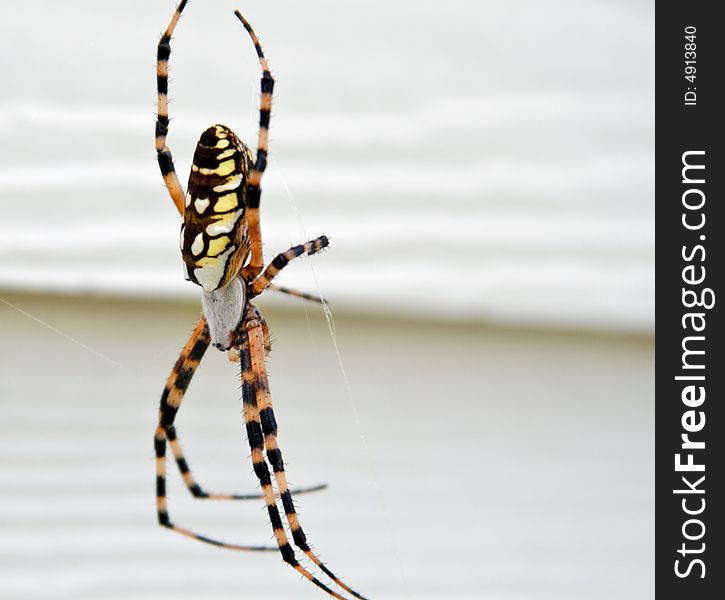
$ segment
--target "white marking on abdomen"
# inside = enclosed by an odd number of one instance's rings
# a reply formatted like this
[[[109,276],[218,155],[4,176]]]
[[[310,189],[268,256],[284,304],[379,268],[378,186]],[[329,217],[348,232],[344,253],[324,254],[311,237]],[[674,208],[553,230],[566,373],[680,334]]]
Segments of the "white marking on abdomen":
[[[209,198],[199,198],[195,200],[194,205],[196,210],[199,214],[203,214],[207,207],[209,206],[210,202]]]
[[[219,193],[235,189],[239,186],[242,180],[242,174],[237,174],[226,183],[216,186],[212,188],[214,192]]]
[[[202,266],[194,269],[194,274],[197,280],[204,289],[208,291],[215,290],[222,278],[226,269],[226,265],[229,257],[237,246],[232,245],[223,253],[216,258],[206,257],[201,259],[196,263]]]
[[[227,214],[215,221],[209,224],[206,228],[206,232],[209,236],[214,237],[224,233],[230,233],[234,228],[238,220],[243,212],[243,208],[232,213]]]
[[[200,254],[203,250],[204,246],[203,233],[199,233],[195,238],[191,246],[191,250],[192,254],[196,256]]]

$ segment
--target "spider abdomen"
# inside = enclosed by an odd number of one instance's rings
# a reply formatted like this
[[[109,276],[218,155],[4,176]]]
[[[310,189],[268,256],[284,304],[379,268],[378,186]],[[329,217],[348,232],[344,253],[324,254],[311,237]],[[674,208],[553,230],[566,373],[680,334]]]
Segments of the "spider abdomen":
[[[247,181],[252,162],[251,152],[227,126],[213,125],[204,131],[197,145],[194,157],[185,200],[184,218],[181,233],[181,248],[186,278],[200,285],[208,292],[224,287],[239,271],[249,253],[245,208]]]

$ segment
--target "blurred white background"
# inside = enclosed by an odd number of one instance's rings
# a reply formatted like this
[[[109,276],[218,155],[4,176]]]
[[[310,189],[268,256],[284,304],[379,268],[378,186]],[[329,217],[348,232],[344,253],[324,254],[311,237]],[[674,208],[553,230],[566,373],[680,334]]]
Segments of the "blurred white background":
[[[282,445],[293,485],[329,482],[330,490],[297,500],[307,533],[330,565],[371,598],[419,598],[600,600],[653,598],[654,56],[654,1],[639,1],[381,2],[191,0],[176,32],[171,60],[171,147],[184,184],[197,138],[210,123],[225,122],[252,144],[256,136],[259,70],[252,47],[231,11],[239,7],[256,27],[277,79],[271,133],[271,165],[263,183],[262,220],[267,256],[323,232],[332,238],[331,250],[289,268],[279,283],[326,295],[337,319],[334,338],[319,308],[270,295],[260,300],[276,340],[269,367]],[[274,555],[235,555],[180,538],[154,525],[152,433],[161,386],[198,314],[198,289],[181,277],[177,214],[163,187],[153,148],[156,41],[174,11],[173,2],[4,1],[0,33],[0,457],[0,597],[13,599],[322,598]],[[255,490],[241,418],[237,369],[214,351],[203,364],[178,419],[182,441],[200,482],[215,492]],[[241,543],[266,543],[272,534],[261,506],[192,501],[170,471],[171,512],[180,524]]]

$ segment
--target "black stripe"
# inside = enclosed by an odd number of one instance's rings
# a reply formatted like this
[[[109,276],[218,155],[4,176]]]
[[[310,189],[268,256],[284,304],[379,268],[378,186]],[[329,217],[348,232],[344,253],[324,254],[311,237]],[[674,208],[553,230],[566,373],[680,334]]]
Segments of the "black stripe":
[[[214,147],[219,140],[217,133],[216,126],[210,126],[202,133],[200,137],[199,144],[200,144],[208,148]]]
[[[156,476],[156,495],[159,497],[164,497],[166,494],[166,486],[165,477],[161,476]]]
[[[166,427],[170,426],[173,422],[178,409],[167,404],[163,407],[160,420],[162,426]]]
[[[255,449],[263,449],[263,436],[261,428],[258,423],[254,422],[248,422],[246,425],[247,437],[250,448]]]
[[[297,566],[298,563],[295,557],[294,552],[291,546],[287,543],[279,547],[282,556],[284,561],[292,566]],[[325,585],[320,585],[325,589],[327,589]]]
[[[253,468],[255,473],[260,481],[261,486],[271,485],[271,479],[267,464],[263,461],[253,463]]]
[[[243,403],[249,406],[255,407],[257,406],[256,395],[255,390],[253,384],[243,381],[242,385]]]
[[[154,449],[156,457],[162,457],[165,455],[166,447],[166,440],[163,438],[160,439],[155,437],[154,440]]]
[[[311,251],[307,254],[311,255],[315,254],[321,250],[329,246],[329,239],[325,236],[320,236],[320,238],[314,240],[313,247]]]
[[[157,118],[155,129],[155,133],[156,137],[164,136],[168,135],[169,117],[160,115]]]
[[[167,387],[165,387],[162,393],[161,399],[160,400],[160,404],[161,406],[165,405],[168,401],[168,398],[170,393],[170,389]]]
[[[269,505],[267,507],[270,518],[272,525],[275,530],[283,530],[283,524],[278,510],[276,505]]]
[[[183,457],[176,460],[179,470],[182,475],[187,474],[190,470],[190,469],[186,460]]]
[[[190,353],[189,356],[190,359],[196,361],[200,361],[203,357],[208,347],[209,340],[205,338],[201,338],[197,340]]]
[[[199,168],[214,169],[222,162],[226,162],[229,160],[235,160],[235,170],[234,172],[224,176],[226,178],[232,176],[241,169],[239,169],[240,157],[238,152],[235,148],[231,148],[234,152],[234,153],[220,160],[217,158],[218,154],[225,152],[230,149],[230,148],[220,149],[214,148],[213,152],[196,150],[193,160],[193,164]]]
[[[250,186],[247,191],[245,202],[248,207],[254,209],[258,208],[260,204],[260,200],[261,192],[260,188],[255,186]]]
[[[164,177],[169,174],[175,171],[173,160],[171,154],[168,152],[162,152],[158,154],[158,161],[161,173]],[[158,134],[158,126],[157,128],[157,136]]]
[[[159,524],[166,527],[170,527],[171,526],[171,522],[168,514],[167,511],[158,511],[157,516]]]
[[[259,124],[261,128],[268,129],[270,121],[270,111],[265,109],[260,109],[260,117]]]
[[[283,269],[289,262],[289,261],[284,254],[279,254],[274,258],[272,262],[272,266],[278,270]]]
[[[165,75],[157,75],[157,89],[158,93],[163,94],[168,94],[168,77]]]
[[[267,451],[267,456],[270,463],[275,473],[284,471],[284,465],[281,452],[278,448],[274,448]]]
[[[305,551],[309,551],[309,546],[307,543],[306,537],[304,533],[301,528],[292,531],[292,535],[295,543],[301,550]],[[336,578],[329,573],[328,573],[334,580]]]
[[[217,156],[204,153],[197,152],[193,159],[193,166],[199,168],[210,169],[214,170],[221,162],[215,157]]]
[[[264,172],[266,168],[267,164],[267,151],[262,149],[261,148],[258,152],[256,161],[254,167],[254,169],[260,172]]]
[[[269,71],[264,71],[261,81],[261,90],[262,94],[267,93],[271,94],[273,92],[274,84],[275,83],[274,79]]]
[[[265,434],[277,434],[277,425],[274,413],[271,407],[266,407],[260,411],[260,419],[262,428]]]
[[[201,487],[197,484],[195,483],[189,488],[193,496],[199,498],[206,498],[210,495],[209,494],[203,491]]]
[[[158,45],[157,52],[157,61],[166,61],[170,58],[171,49],[170,42],[171,38],[167,35],[163,35]]]
[[[286,514],[294,514],[295,512],[291,494],[288,489],[281,494],[281,498],[284,510]]]
[[[174,425],[171,425],[166,428],[166,436],[168,440],[172,442],[177,440],[177,436]]]
[[[174,382],[175,387],[181,391],[186,391],[190,383],[192,377],[194,373],[194,369],[191,368],[181,367],[178,372],[176,378]]]
[[[243,403],[248,406],[255,407],[257,406],[256,394],[253,382],[247,382],[243,374],[247,373],[251,374],[251,358],[248,347],[240,348],[240,359],[242,375],[242,387]],[[254,423],[251,422],[247,424],[248,436],[250,427]],[[254,425],[259,428],[259,423]],[[259,435],[261,436],[261,427]]]

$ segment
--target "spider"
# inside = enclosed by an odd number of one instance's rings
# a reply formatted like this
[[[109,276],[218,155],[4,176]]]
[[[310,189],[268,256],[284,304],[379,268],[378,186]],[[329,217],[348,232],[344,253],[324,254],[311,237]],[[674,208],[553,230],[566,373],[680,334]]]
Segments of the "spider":
[[[344,600],[343,596],[315,576],[299,562],[285,531],[272,484],[274,478],[294,545],[340,588],[358,598],[364,598],[338,578],[311,550],[294,506],[293,493],[319,489],[324,486],[292,491],[288,486],[281,452],[277,440],[277,426],[273,410],[265,362],[270,343],[266,322],[251,300],[272,286],[273,278],[296,257],[313,254],[328,246],[328,237],[322,236],[278,254],[264,269],[259,208],[261,191],[260,184],[267,162],[268,131],[274,81],[256,33],[239,11],[234,11],[253,42],[262,71],[260,116],[256,160],[249,149],[226,125],[212,125],[202,133],[195,152],[186,194],[182,191],[166,141],[169,127],[168,102],[168,65],[171,37],[188,0],[181,0],[158,44],[157,53],[158,110],[155,133],[155,144],[159,166],[168,192],[182,217],[181,246],[185,277],[202,287],[202,314],[168,377],[160,400],[159,421],[155,433],[157,515],[159,524],[183,535],[216,546],[243,551],[279,551],[285,562],[329,595]],[[181,449],[174,422],[182,400],[196,369],[210,344],[241,364],[243,412],[253,468],[261,486],[261,494],[212,494],[203,490],[195,480]],[[217,499],[264,499],[277,546],[231,544],[196,533],[174,523],[169,514],[166,495],[166,459],[167,441],[186,486],[195,497]],[[310,299],[308,295],[283,288],[277,290]]]

